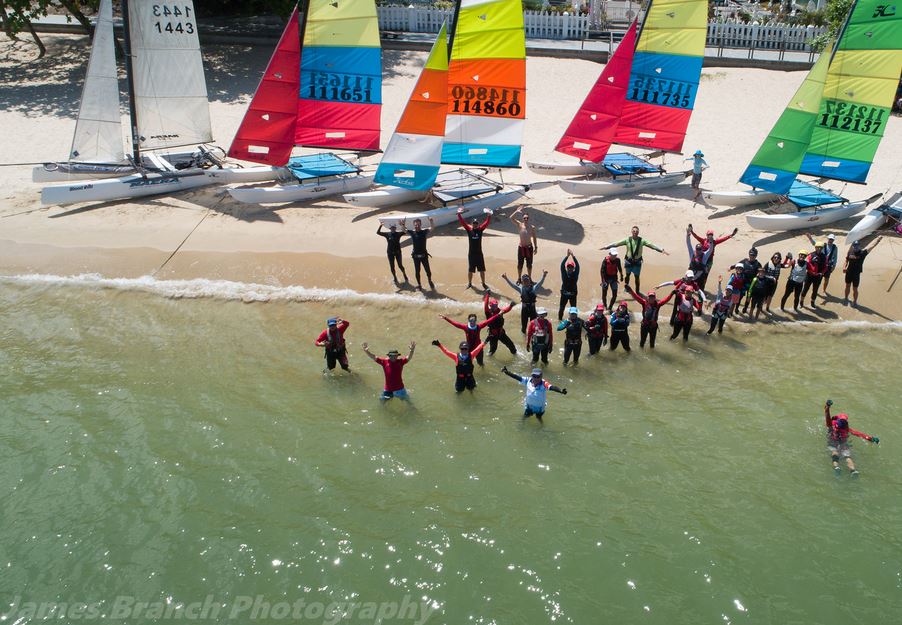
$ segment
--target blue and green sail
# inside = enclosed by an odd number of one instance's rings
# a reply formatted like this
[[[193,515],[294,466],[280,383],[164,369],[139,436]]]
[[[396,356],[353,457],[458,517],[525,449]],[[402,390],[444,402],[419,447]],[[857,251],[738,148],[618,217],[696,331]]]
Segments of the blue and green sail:
[[[864,184],[886,126],[902,67],[902,15],[894,5],[881,0],[858,0],[852,7],[840,37],[830,56],[825,53],[815,65],[740,179],[743,183],[772,192],[787,194],[798,173]]]

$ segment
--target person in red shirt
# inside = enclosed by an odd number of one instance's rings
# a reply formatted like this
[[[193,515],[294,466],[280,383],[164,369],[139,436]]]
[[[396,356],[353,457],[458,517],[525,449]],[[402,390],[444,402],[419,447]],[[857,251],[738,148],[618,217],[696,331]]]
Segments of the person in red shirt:
[[[472,391],[477,385],[473,374],[474,368],[473,361],[482,351],[485,343],[481,342],[472,350],[470,350],[468,343],[463,340],[459,345],[459,352],[456,354],[444,347],[438,339],[434,339],[431,343],[437,347],[448,357],[454,361],[456,374],[455,383],[455,391],[459,393],[466,389]]]
[[[484,296],[484,312],[487,322],[488,333],[487,340],[489,347],[488,355],[494,354],[497,349],[499,341],[506,346],[512,354],[516,354],[517,350],[513,342],[506,333],[504,326],[504,315],[511,311],[515,304],[511,301],[508,306],[503,309],[501,309],[497,300],[490,298],[488,292]]]
[[[553,331],[551,323],[547,320],[547,310],[544,308],[537,308],[537,318],[530,321],[527,330],[527,337],[526,342],[527,350],[532,351],[532,363],[535,364],[541,356],[543,364],[548,364],[548,355],[553,345]]]
[[[658,302],[655,291],[649,291],[646,298],[636,292],[627,284],[624,289],[642,306],[642,320],[640,326],[640,348],[644,348],[647,339],[649,340],[650,348],[654,350],[658,324],[659,309],[669,302],[673,296],[673,292]]]
[[[382,400],[388,400],[397,397],[401,399],[409,399],[409,394],[404,385],[402,377],[402,373],[404,366],[413,358],[416,342],[411,342],[409,348],[409,355],[405,358],[400,356],[398,350],[392,350],[388,352],[385,358],[377,357],[368,349],[368,343],[364,342],[362,345],[364,352],[375,362],[383,368],[385,378],[383,391],[381,397]]]
[[[702,307],[701,299],[695,299],[697,293],[696,289],[688,285],[683,289],[675,289],[671,295],[676,295],[676,316],[674,321],[673,330],[670,340],[674,340],[682,331],[683,335],[683,342],[688,341],[689,334],[693,321],[693,315],[696,313],[700,314]]]
[[[501,315],[500,311],[482,322],[477,322],[477,314],[472,314],[468,315],[467,325],[455,321],[441,314],[437,315],[453,326],[464,331],[466,340],[470,347],[470,350],[476,358],[478,364],[482,367],[483,363],[482,351],[476,352],[476,347],[481,341],[481,330],[498,319]]]
[[[338,362],[344,371],[350,371],[348,363],[344,333],[350,325],[348,321],[336,317],[327,320],[327,327],[318,337],[315,342],[316,346],[325,347],[325,356],[328,370],[333,370]]]
[[[844,458],[851,476],[857,477],[859,473],[851,456],[851,451],[848,440],[850,434],[879,445],[879,438],[851,429],[848,424],[848,414],[840,413],[833,418],[830,411],[833,401],[828,399],[824,405],[825,424],[827,428],[827,443],[834,471],[838,476],[841,472],[840,458]]]

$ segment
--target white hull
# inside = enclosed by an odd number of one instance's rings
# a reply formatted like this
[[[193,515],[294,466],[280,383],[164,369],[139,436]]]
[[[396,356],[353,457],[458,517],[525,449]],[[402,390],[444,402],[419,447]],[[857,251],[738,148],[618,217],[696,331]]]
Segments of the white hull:
[[[34,167],[32,171],[32,182],[39,183],[74,182],[81,180],[91,180],[122,177],[137,173],[130,163],[125,162],[118,164],[102,164],[83,162],[49,162]],[[188,162],[197,154],[197,150],[192,151],[157,154],[151,159],[149,152],[142,165],[151,170],[155,170],[156,158],[162,158],[171,165]]]
[[[629,180],[624,179],[588,180],[565,180],[558,182],[561,189],[570,194],[580,196],[608,196],[621,195],[642,192],[649,190],[665,188],[677,185],[691,175],[691,172],[674,172],[656,176],[637,176]]]
[[[867,212],[849,232],[846,238],[846,242],[850,244],[855,241],[860,241],[880,228],[889,220],[884,210],[877,208]]]
[[[379,218],[380,223],[386,227],[393,225],[399,226],[402,219],[406,220],[406,225],[411,228],[414,219],[422,219],[424,227],[428,227],[428,220],[431,216],[436,227],[446,225],[457,221],[457,210],[463,206],[463,215],[464,219],[482,215],[487,210],[494,211],[523,198],[527,191],[536,190],[553,186],[553,182],[539,182],[526,185],[512,185],[513,189],[499,192],[469,200],[461,204],[455,204],[422,212],[388,216]]]
[[[282,167],[262,166],[255,166],[251,167],[240,168],[230,167],[212,167],[204,171],[208,177],[211,178],[217,183],[222,184],[247,184],[281,179],[291,176],[290,171],[286,168]]]
[[[703,193],[703,197],[707,203],[718,206],[727,207],[739,207],[759,204],[771,202],[778,200],[781,195],[761,190],[742,190],[740,191],[710,192]]]
[[[771,231],[786,231],[802,229],[806,229],[831,223],[851,217],[867,206],[868,200],[863,200],[829,208],[791,213],[770,215],[766,214],[757,214],[747,215],[746,219],[750,226],[758,230]]]
[[[578,162],[563,163],[555,162],[527,161],[527,168],[534,173],[549,176],[574,176],[595,174],[607,171],[600,165],[602,164]]]
[[[349,193],[342,196],[346,202],[354,206],[370,208],[379,208],[399,205],[404,203],[422,200],[427,196],[428,191],[413,190],[386,186],[371,191],[359,193]]]
[[[207,177],[202,169],[181,170],[178,174],[166,173],[150,173],[143,176],[138,174],[117,178],[99,180],[67,185],[49,186],[42,189],[40,202],[44,205],[63,205],[86,202],[98,202],[128,199],[163,194],[171,194],[190,189],[213,184],[214,180]]]
[[[348,175],[299,184],[293,184],[270,187],[252,188],[234,188],[228,190],[230,195],[237,201],[251,204],[264,204],[283,203],[312,200],[345,193],[350,193],[368,188],[373,182],[374,175]]]

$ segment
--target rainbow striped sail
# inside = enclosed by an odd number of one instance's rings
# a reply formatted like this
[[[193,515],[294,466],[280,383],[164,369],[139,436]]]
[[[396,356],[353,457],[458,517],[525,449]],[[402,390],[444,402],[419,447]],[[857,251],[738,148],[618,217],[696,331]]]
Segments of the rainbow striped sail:
[[[443,24],[394,133],[391,138],[375,175],[375,182],[415,190],[429,190],[434,183],[440,166],[447,108],[448,68],[447,31]]]
[[[819,108],[823,89],[829,63],[829,54],[822,54],[801,85],[742,175],[739,181],[753,187],[784,195],[790,190],[806,152]]]
[[[902,14],[895,5],[884,0],[858,0],[853,6],[844,29],[834,51],[827,74],[820,105],[808,148],[799,171],[804,174],[864,184],[887,123],[902,68]]]
[[[652,0],[648,8],[637,44],[624,105],[621,114],[620,122],[614,137],[614,143],[664,151],[680,152],[693,108],[701,73],[707,30],[708,0]]]
[[[273,165],[286,165],[294,145],[355,150],[379,150],[381,99],[381,52],[375,0],[308,0],[296,7],[286,26],[230,148],[228,154],[236,158]]]
[[[519,165],[525,112],[526,69],[525,64],[525,37],[523,11],[521,0],[461,0],[456,22],[448,74],[449,93],[442,163],[454,164],[515,167]]]
[[[634,21],[605,67],[555,148],[556,151],[573,156],[585,161],[600,163],[607,154],[619,124],[621,112],[626,95],[635,48],[637,32],[637,21]]]

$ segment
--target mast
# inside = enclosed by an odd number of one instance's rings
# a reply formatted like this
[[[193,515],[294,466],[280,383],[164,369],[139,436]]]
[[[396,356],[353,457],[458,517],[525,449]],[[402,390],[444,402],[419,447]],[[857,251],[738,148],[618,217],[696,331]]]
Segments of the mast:
[[[448,58],[450,62],[455,34],[461,6],[461,0],[456,0],[455,3],[450,26],[450,35],[448,41]]]
[[[648,4],[646,8],[646,12],[641,22],[638,26],[638,30],[636,36],[636,49],[638,48],[638,44],[641,39],[641,35],[644,28],[647,17],[652,7],[653,0],[649,0]],[[638,21],[638,13],[636,18]]]
[[[123,28],[124,35],[123,38],[128,98],[131,130],[132,152],[135,166],[140,166],[141,162],[140,149],[140,138],[138,134],[137,113],[135,101],[135,91],[131,55],[130,24],[129,17],[128,0],[122,0]]]
[[[836,37],[830,56],[830,63],[832,64],[834,58],[839,48],[840,43],[858,3],[858,0],[853,0],[842,26]]]

